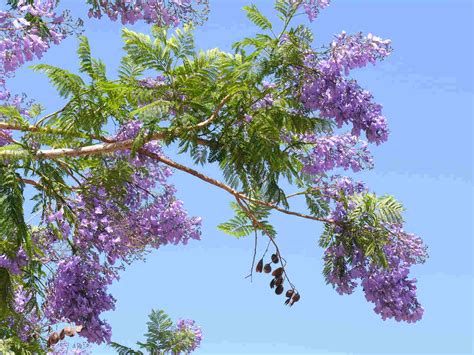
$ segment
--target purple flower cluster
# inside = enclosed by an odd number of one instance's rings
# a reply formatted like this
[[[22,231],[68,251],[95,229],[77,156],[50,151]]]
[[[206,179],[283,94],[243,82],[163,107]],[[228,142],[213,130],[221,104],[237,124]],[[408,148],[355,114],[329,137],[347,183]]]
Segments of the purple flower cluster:
[[[355,204],[351,201],[350,197],[359,193],[367,193],[367,189],[363,183],[356,183],[347,177],[339,176],[334,176],[328,181],[320,181],[317,187],[327,202],[333,202],[330,218],[337,223],[333,228],[336,235],[324,252],[325,269],[330,266],[325,272],[327,283],[331,283],[339,294],[351,294],[359,284],[363,287],[366,299],[375,304],[374,311],[384,319],[393,318],[398,321],[414,322],[420,320],[423,314],[423,309],[416,297],[416,279],[409,279],[410,267],[415,264],[423,263],[427,256],[426,247],[418,236],[404,232],[401,224],[383,224],[388,241],[383,245],[382,250],[387,262],[386,268],[365,253],[357,243],[357,235],[344,227],[349,213],[355,208]],[[363,228],[371,229],[371,225]]]
[[[393,318],[397,321],[415,322],[421,319],[423,314],[423,308],[416,298],[416,279],[409,279],[410,265],[423,262],[426,257],[426,248],[418,236],[406,233],[398,226],[389,226],[393,230],[397,230],[390,237],[388,243],[382,248],[388,263],[387,269],[378,265],[365,255],[357,246],[353,245],[351,251],[345,249],[343,245],[332,245],[326,249],[324,259],[335,266],[326,277],[326,281],[332,284],[339,294],[351,294],[358,285],[359,279],[367,300],[375,304],[374,311],[384,319]]]
[[[320,10],[321,10],[329,6],[330,0],[290,0],[294,3],[299,3],[299,6],[303,6],[304,9],[310,20],[311,21],[313,21],[319,14]]]
[[[92,354],[92,353],[90,349],[90,345],[87,343],[80,343],[70,344],[64,341],[59,341],[52,349],[52,351],[48,352],[47,355],[88,355]]]
[[[267,93],[263,96],[263,97],[257,100],[252,106],[252,110],[258,110],[262,109],[271,108],[274,104],[275,103],[275,99],[270,91],[268,90],[275,89],[277,84],[265,81],[262,84],[262,91]],[[246,123],[252,121],[248,119],[249,115],[245,115],[245,117]]]
[[[138,84],[142,87],[152,89],[161,86],[165,84],[165,78],[162,76],[158,76],[154,78],[150,77],[149,77],[139,80],[138,79]]]
[[[202,332],[200,327],[195,325],[195,320],[184,319],[183,320],[179,320],[177,323],[177,331],[185,331],[194,333],[194,340],[190,350],[193,351],[199,347],[202,340]]]
[[[348,207],[350,209],[354,207],[350,200],[347,207],[343,200],[355,194],[368,192],[366,185],[362,182],[354,182],[350,177],[335,175],[330,177],[329,181],[321,181],[318,187],[323,197],[328,203],[333,202],[333,207],[329,216],[330,219],[339,222],[345,222],[348,212]],[[342,228],[336,224],[334,228],[336,233],[342,232]]]
[[[51,43],[59,44],[67,34],[65,13],[59,15],[55,11],[58,2],[54,0],[35,0],[31,5],[24,0],[19,0],[16,10],[4,11],[0,11],[0,25],[4,30],[0,32],[0,100],[5,100],[11,95],[5,87],[5,79],[26,62],[41,57],[49,48]],[[37,18],[41,18],[42,22],[48,29],[49,35],[45,36],[41,31],[39,25],[26,20],[27,15],[33,16]]]
[[[136,189],[128,193],[124,200],[127,210],[121,207],[117,201],[111,198],[114,192],[107,192],[102,188],[97,189],[91,188],[92,195],[84,198],[78,196],[74,207],[80,222],[74,237],[74,244],[83,249],[93,249],[106,255],[108,263],[113,264],[119,259],[127,262],[145,252],[147,248],[157,249],[161,246],[169,243],[176,244],[181,243],[186,244],[189,239],[199,239],[200,235],[199,229],[200,219],[196,218],[188,218],[181,201],[175,199],[173,187],[167,186],[163,193],[149,197],[150,191]]]
[[[22,317],[22,320],[18,322],[10,318],[11,327],[16,328],[17,334],[22,341],[27,342],[31,337],[38,329],[36,329],[40,322],[40,320],[35,310],[27,310],[27,305],[30,301],[32,297],[30,293],[22,286],[24,285],[19,285],[16,289],[14,293],[13,304],[13,309],[16,313]]]
[[[392,52],[391,44],[391,40],[384,40],[370,33],[365,38],[361,32],[353,35],[347,35],[346,32],[343,32],[331,43],[329,57],[326,63],[335,71],[348,75],[352,69],[365,67],[369,63],[375,64],[377,60],[382,60]]]
[[[0,147],[10,144],[10,140],[12,137],[11,131],[2,129],[0,129]]]
[[[29,296],[23,286],[20,285],[15,291],[14,293],[14,297],[13,308],[16,312],[20,314],[24,313],[26,304],[27,304],[31,297],[30,294]]]
[[[98,260],[93,260],[82,258],[79,256],[72,256],[68,258],[60,261],[55,275],[50,282],[49,292],[46,299],[45,306],[45,314],[48,319],[55,322],[70,322],[78,325],[82,325],[83,329],[80,334],[85,337],[89,342],[98,343],[105,341],[109,342],[111,337],[111,326],[99,318],[102,312],[114,309],[115,300],[107,291],[107,286],[112,283],[113,277],[104,271]]]
[[[364,131],[369,142],[374,142],[379,144],[387,140],[388,136],[388,131],[386,119],[382,114],[382,106],[373,102],[373,97],[371,93],[361,88],[354,80],[348,81],[341,78],[333,78],[329,75],[322,74],[306,81],[302,88],[301,100],[308,109],[319,111],[322,117],[332,119],[334,118],[339,128],[344,124],[351,123],[353,127],[351,133],[359,138],[361,131]],[[317,65],[323,74],[328,67],[324,66],[322,62]]]
[[[310,68],[311,72],[305,72],[304,79],[301,89],[301,100],[307,109],[319,111],[322,118],[335,119],[338,128],[345,124],[352,123],[352,134],[358,137],[363,130],[369,142],[382,143],[388,139],[388,131],[386,119],[382,114],[382,106],[373,101],[373,94],[361,88],[355,80],[348,80],[343,75],[349,73],[350,69],[365,66],[369,62],[374,63],[377,59],[381,59],[391,53],[390,42],[371,35],[364,37],[360,34],[348,37],[344,32],[333,43],[326,57],[320,58],[312,54],[305,57],[305,67]]]
[[[272,95],[270,94],[268,94],[263,97],[263,98],[258,100],[252,105],[252,109],[255,110],[259,110],[268,108],[272,107],[274,103],[274,99]]]
[[[72,256],[60,262],[57,272],[50,282],[51,290],[46,302],[47,306],[46,316],[53,322],[68,321],[85,327],[80,335],[85,336],[89,341],[98,343],[110,340],[110,327],[98,318],[100,313],[114,308],[114,300],[105,290],[117,276],[116,269],[142,257],[147,251],[168,244],[185,244],[191,239],[199,239],[201,219],[197,218],[189,218],[183,207],[183,203],[176,199],[174,186],[166,183],[172,172],[169,168],[142,154],[138,154],[132,157],[129,152],[121,152],[105,159],[109,169],[114,169],[121,161],[129,164],[134,168],[129,180],[110,188],[95,184],[91,174],[85,179],[75,197],[69,201],[69,207],[74,210],[77,223],[72,231],[66,220],[62,209],[48,215],[45,222],[50,224],[55,222],[64,239],[72,235],[72,243],[75,249],[80,251],[80,256]],[[135,138],[143,125],[139,121],[133,121],[123,126],[114,139],[123,140]],[[158,155],[162,155],[161,147],[154,141],[144,145],[143,149]],[[96,282],[100,282],[101,286],[97,287]],[[121,265],[115,266],[119,261]]]
[[[100,0],[94,0],[92,3],[93,7],[88,12],[89,17],[101,18],[103,14],[107,15],[110,19],[114,21],[120,18],[122,24],[133,24],[138,21],[142,20],[148,23],[152,23],[161,26],[167,26],[172,25],[177,26],[183,20],[191,20],[195,18],[199,18],[200,14],[197,10],[198,5],[207,5],[207,0],[198,0],[194,2],[191,0]]]
[[[330,136],[317,136],[313,134],[308,134],[301,137],[299,140],[315,146],[309,152],[297,151],[304,166],[302,170],[305,174],[317,175],[338,168],[342,168],[345,170],[352,169],[355,173],[366,168],[373,168],[373,162],[372,157],[365,142],[361,141],[355,136],[349,134]]]
[[[344,176],[335,175],[330,177],[329,181],[324,181],[320,183],[318,187],[321,191],[323,196],[326,198],[327,202],[330,202],[330,200],[339,200],[341,197],[341,193],[345,196],[350,196],[359,193],[367,192],[368,190],[364,183],[360,181],[354,182],[350,177]]]
[[[409,279],[408,277],[410,270],[409,268],[411,264],[398,253],[395,249],[403,248],[406,252],[410,248],[396,240],[384,247],[384,252],[388,260],[389,265],[389,269],[377,268],[369,265],[367,274],[362,281],[362,285],[364,290],[366,299],[375,304],[374,311],[381,315],[382,319],[393,318],[397,321],[415,322],[421,319],[423,315],[423,308],[417,299],[416,292],[416,279]]]
[[[21,268],[28,264],[28,258],[25,252],[21,247],[18,251],[16,256],[12,258],[4,254],[0,254],[0,267],[3,268],[7,269],[12,274],[17,275],[21,274]]]

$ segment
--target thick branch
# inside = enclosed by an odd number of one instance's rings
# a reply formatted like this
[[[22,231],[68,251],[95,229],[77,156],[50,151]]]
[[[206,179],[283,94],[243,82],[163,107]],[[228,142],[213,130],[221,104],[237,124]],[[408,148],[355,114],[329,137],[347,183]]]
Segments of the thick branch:
[[[68,157],[74,157],[98,154],[102,154],[109,153],[120,150],[130,149],[133,144],[133,140],[117,141],[100,136],[83,134],[78,138],[90,138],[104,142],[103,144],[99,144],[77,148],[66,148],[42,150],[38,150],[33,158],[42,159],[55,158],[67,156]],[[0,129],[21,131],[24,132],[40,132],[54,134],[72,135],[69,132],[58,129],[46,127],[41,127],[37,125],[22,125],[6,122],[0,122]],[[232,96],[227,94],[220,102],[209,118],[202,122],[196,125],[184,129],[195,130],[199,130],[209,125],[218,117],[218,113]],[[157,132],[147,139],[146,142],[163,139],[171,134],[175,134],[179,132]],[[2,156],[6,158],[11,157],[19,157],[23,156],[28,152],[22,151],[9,151],[5,152],[0,152],[0,157]],[[201,139],[197,139],[196,142],[201,145],[209,145],[208,141]]]

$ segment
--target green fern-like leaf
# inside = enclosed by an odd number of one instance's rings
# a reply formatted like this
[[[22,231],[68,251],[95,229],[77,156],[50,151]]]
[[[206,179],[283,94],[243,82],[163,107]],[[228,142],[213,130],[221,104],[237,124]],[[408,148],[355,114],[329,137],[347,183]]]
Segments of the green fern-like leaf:
[[[133,349],[117,343],[116,342],[112,342],[108,344],[116,351],[118,355],[141,355],[144,353]]]
[[[256,6],[256,5],[252,4],[251,6],[244,6],[243,8],[246,12],[247,17],[256,25],[262,29],[264,30],[268,29],[272,29],[272,25],[270,21],[264,16],[263,15]]]
[[[73,94],[79,94],[80,90],[84,87],[85,83],[80,76],[73,74],[66,70],[49,65],[45,64],[38,64],[31,67],[34,71],[39,71],[45,73],[56,88],[61,96],[65,98],[69,97]]]

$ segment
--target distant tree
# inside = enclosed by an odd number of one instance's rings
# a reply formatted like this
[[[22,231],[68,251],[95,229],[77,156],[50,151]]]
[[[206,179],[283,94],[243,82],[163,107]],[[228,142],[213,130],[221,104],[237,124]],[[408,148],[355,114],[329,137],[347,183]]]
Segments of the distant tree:
[[[175,327],[170,318],[162,310],[158,311],[153,310],[149,316],[148,329],[146,335],[146,342],[137,342],[138,347],[143,350],[148,354],[159,354],[170,353],[175,354],[192,352],[198,347],[202,338],[201,330],[194,325],[194,321],[190,320],[179,320]],[[109,345],[117,351],[119,355],[127,355],[132,354],[141,355],[145,352],[137,351],[114,342]]]

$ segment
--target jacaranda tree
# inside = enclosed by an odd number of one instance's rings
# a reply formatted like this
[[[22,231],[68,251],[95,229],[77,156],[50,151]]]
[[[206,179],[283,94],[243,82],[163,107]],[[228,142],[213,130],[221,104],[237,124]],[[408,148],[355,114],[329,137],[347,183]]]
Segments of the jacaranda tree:
[[[183,244],[200,238],[200,218],[188,216],[169,178],[177,169],[228,193],[236,216],[217,228],[238,238],[250,235],[267,247],[264,255],[254,255],[253,272],[271,273],[269,280],[277,295],[285,293],[284,303],[291,306],[300,301],[300,294],[287,272],[284,251],[279,248],[276,229],[269,222],[270,213],[282,213],[323,223],[324,230],[318,243],[324,250],[324,278],[341,294],[350,294],[359,284],[381,318],[415,323],[424,312],[416,296],[416,280],[409,277],[410,266],[424,261],[428,254],[420,238],[403,230],[402,205],[391,196],[377,196],[362,183],[336,173],[373,168],[368,143],[383,144],[390,135],[381,105],[349,75],[353,70],[386,58],[391,52],[390,42],[370,34],[338,34],[328,46],[314,49],[312,31],[305,25],[294,25],[294,17],[304,11],[312,22],[330,0],[276,0],[274,7],[279,23],[272,23],[253,4],[244,8],[250,21],[260,29],[257,34],[234,43],[232,52],[196,50],[193,39],[193,28],[205,22],[209,4],[202,0],[88,0],[90,17],[120,19],[123,24],[144,21],[151,24],[151,36],[123,29],[124,50],[118,75],[108,76],[105,64],[91,54],[87,38],[79,36],[78,55],[81,63],[76,73],[46,64],[33,65],[33,70],[44,73],[67,104],[50,113],[44,113],[41,105],[7,91],[7,80],[25,63],[37,58],[68,35],[79,34],[83,24],[71,12],[58,13],[58,0],[9,0],[0,14],[0,256],[0,351],[22,353],[64,352],[65,337],[77,333],[90,343],[111,342],[111,328],[100,314],[114,309],[115,299],[107,290],[126,266],[165,244]],[[173,351],[191,351],[198,345],[202,335],[192,321],[179,321],[176,327],[162,313],[153,312],[150,326],[166,322],[166,332],[157,337],[151,332],[150,344],[171,344],[180,333],[186,333],[186,346]],[[172,145],[193,159],[195,166],[186,166],[166,156],[166,148]],[[25,186],[30,184],[35,191],[33,210],[24,210]],[[295,212],[290,205],[292,199],[305,198],[307,212]],[[204,169],[211,164],[222,170],[222,182],[207,175]],[[139,346],[152,353],[172,348],[148,346]],[[129,351],[115,343],[117,350]]]

